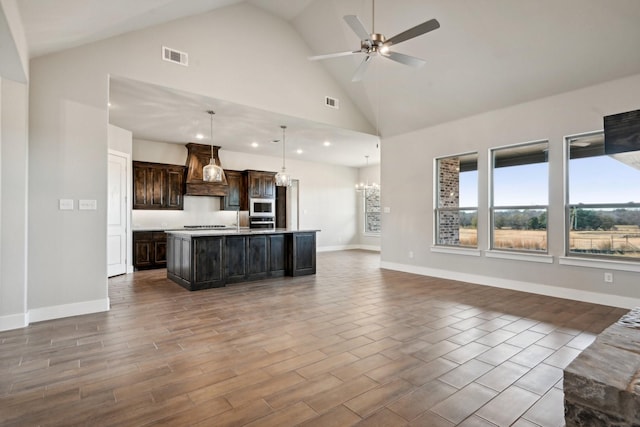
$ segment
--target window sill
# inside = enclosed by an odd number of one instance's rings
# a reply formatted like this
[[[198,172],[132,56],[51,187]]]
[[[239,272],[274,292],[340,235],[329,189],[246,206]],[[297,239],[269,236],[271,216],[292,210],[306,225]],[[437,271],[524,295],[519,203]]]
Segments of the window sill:
[[[471,256],[475,256],[479,257],[481,254],[480,250],[471,248],[457,247],[433,246],[430,248],[431,252],[440,253],[460,255]]]
[[[580,267],[597,268],[615,270],[635,272],[640,272],[640,263],[628,261],[608,260],[587,258],[571,257],[563,256],[559,258],[559,264],[562,265],[578,266]]]
[[[553,263],[553,256],[546,254],[530,254],[518,252],[512,252],[492,250],[485,251],[485,256],[488,258],[506,259],[522,261],[542,263],[547,263],[549,264]]]
[[[381,233],[369,233],[365,232],[364,234],[363,232],[363,236],[368,237],[375,237],[379,238],[381,237]]]

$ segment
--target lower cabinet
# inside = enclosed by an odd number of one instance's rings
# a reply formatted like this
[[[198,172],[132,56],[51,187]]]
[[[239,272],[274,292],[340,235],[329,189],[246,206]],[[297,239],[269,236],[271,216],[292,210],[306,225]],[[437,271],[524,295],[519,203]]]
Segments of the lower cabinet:
[[[302,232],[292,234],[292,250],[290,251],[291,259],[291,275],[296,276],[314,274],[316,273],[316,232]]]
[[[144,269],[165,268],[167,265],[167,237],[164,231],[133,231],[133,249],[134,255],[133,264],[134,268],[139,270]]]
[[[168,252],[167,277],[189,290],[197,290],[223,286],[228,283],[234,283],[267,279],[272,277],[295,276],[315,274],[316,268],[315,232],[272,233],[214,236],[195,236],[168,232]]]

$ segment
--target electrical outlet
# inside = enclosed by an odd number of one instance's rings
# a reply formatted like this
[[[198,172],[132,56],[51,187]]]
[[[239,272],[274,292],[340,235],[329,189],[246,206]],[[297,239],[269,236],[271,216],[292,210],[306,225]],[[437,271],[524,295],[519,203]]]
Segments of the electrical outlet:
[[[414,257],[414,253],[413,251],[409,251],[408,255],[410,259],[413,259]]]
[[[604,282],[609,283],[613,283],[613,274],[610,272],[605,272],[604,275]]]

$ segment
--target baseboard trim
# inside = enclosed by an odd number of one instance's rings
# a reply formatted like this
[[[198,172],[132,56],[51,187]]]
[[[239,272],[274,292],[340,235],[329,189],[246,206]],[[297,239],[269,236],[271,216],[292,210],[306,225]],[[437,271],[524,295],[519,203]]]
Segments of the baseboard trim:
[[[623,308],[632,308],[640,306],[640,299],[628,297],[581,290],[521,281],[511,280],[445,270],[387,262],[381,262],[381,268],[416,274],[466,282],[479,285],[488,286],[532,293],[548,296],[598,304]]]
[[[364,250],[375,251],[380,252],[380,247],[372,245],[340,245],[338,246],[328,246],[318,247],[316,252],[329,252],[347,250],[354,250],[359,249]]]
[[[358,249],[360,245],[338,245],[336,246],[329,246],[317,247],[317,252],[327,252],[338,251],[347,250]]]
[[[104,299],[85,301],[77,303],[66,304],[55,306],[51,306],[33,309],[29,310],[29,322],[36,322],[61,318],[88,314],[109,311],[110,307],[109,297]]]
[[[0,316],[0,331],[5,331],[15,329],[23,328],[29,325],[29,317],[28,313],[20,313],[18,314],[8,315],[4,316]]]

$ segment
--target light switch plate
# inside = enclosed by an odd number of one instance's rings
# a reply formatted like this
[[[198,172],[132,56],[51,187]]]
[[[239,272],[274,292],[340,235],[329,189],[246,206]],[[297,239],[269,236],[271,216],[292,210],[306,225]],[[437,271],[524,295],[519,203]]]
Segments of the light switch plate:
[[[83,199],[79,200],[79,210],[96,210],[97,208],[97,200],[81,200]]]
[[[74,200],[72,199],[59,199],[59,210],[73,210],[74,208]]]

